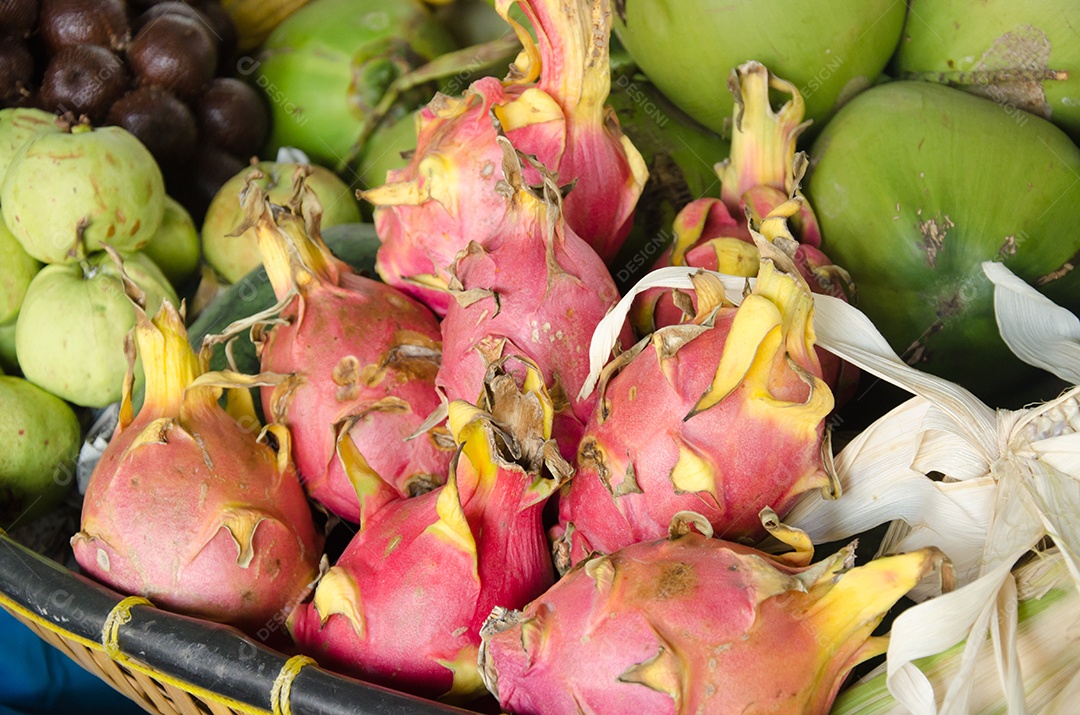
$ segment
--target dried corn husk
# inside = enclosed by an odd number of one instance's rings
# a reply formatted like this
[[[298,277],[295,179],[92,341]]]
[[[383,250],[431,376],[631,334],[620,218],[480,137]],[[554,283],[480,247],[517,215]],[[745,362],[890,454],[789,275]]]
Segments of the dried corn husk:
[[[1074,586],[1060,551],[1053,550],[1013,570],[1017,599],[1017,624],[1015,640],[1018,666],[1023,673],[1023,688],[1028,713],[1071,713],[1080,694],[1080,594]],[[834,704],[831,715],[903,715],[908,712],[887,689],[887,667],[884,663],[842,693]],[[1007,712],[1007,704],[1000,682],[995,650],[992,642],[982,648],[971,676],[973,687],[969,707],[972,714]],[[961,643],[940,654],[916,660],[915,665],[924,672],[940,697],[950,681],[962,667],[965,644]]]
[[[934,544],[953,560],[960,589],[937,597],[928,586],[915,597],[927,600],[901,614],[894,622],[886,665],[886,680],[890,693],[914,714],[963,714],[972,710],[978,663],[989,636],[1007,713],[1028,712],[1024,675],[1017,654],[1017,591],[1012,569],[1020,558],[1052,539],[1076,589],[1080,582],[1080,387],[1071,388],[1055,400],[1018,411],[991,409],[963,388],[905,365],[863,315],[845,303],[824,296],[817,299],[815,321],[819,344],[863,369],[918,395],[878,420],[838,455],[836,465],[843,495],[833,502],[809,493],[785,519],[820,542],[853,535],[883,523],[892,523],[880,551],[888,553]],[[1001,264],[987,262],[982,269],[995,286],[995,306],[1002,337],[1018,356],[1073,382],[1080,382],[1080,321],[1019,280]],[[957,668],[934,685],[914,662],[946,651],[965,641]]]

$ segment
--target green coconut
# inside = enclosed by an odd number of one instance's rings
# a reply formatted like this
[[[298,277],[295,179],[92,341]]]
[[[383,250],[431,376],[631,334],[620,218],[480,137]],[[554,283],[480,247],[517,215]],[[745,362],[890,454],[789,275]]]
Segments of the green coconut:
[[[77,405],[88,407],[102,407],[119,400],[128,364],[123,341],[135,323],[135,314],[120,277],[120,270],[107,254],[100,251],[77,263],[53,264],[42,269],[31,283],[16,323],[16,349],[25,378],[50,392]],[[176,294],[161,270],[146,256],[136,253],[124,259],[124,272],[145,294],[147,314],[154,314],[164,298],[178,305]],[[142,380],[141,364],[136,364],[136,383]]]
[[[1080,310],[1080,272],[1075,271],[1080,251],[1080,151],[1060,129],[1042,118],[1010,114],[995,102],[949,87],[927,82],[894,82],[875,87],[855,98],[826,126],[811,148],[811,173],[805,190],[817,213],[823,237],[822,250],[850,272],[858,291],[858,305],[908,363],[960,383],[993,404],[1003,404],[1010,394],[1034,381],[1039,374],[1012,355],[1000,337],[993,312],[992,287],[980,268],[983,261],[999,261],[1061,305],[1075,312]]]
[[[252,167],[246,168],[228,181],[219,189],[208,208],[202,227],[202,251],[207,262],[229,283],[234,283],[262,264],[254,229],[248,229],[238,236],[231,235],[245,218],[238,198],[253,167],[265,176],[255,181],[275,204],[284,205],[291,199],[293,175],[300,164],[285,162],[259,162]],[[333,171],[312,163],[312,172],[304,184],[317,195],[323,209],[321,224],[322,228],[360,221],[360,210],[353,191]]]
[[[709,0],[615,0],[615,33],[640,67],[658,88],[688,114],[715,131],[722,132],[735,106],[726,81],[734,67],[752,59],[762,63],[778,76],[797,85],[806,102],[806,116],[820,125],[840,104],[871,85],[882,71],[898,44],[905,17],[906,3],[895,0],[736,0],[722,3]]]
[[[76,262],[107,245],[121,251],[134,251],[144,245],[159,227],[163,216],[165,191],[161,172],[153,157],[143,144],[125,129],[111,126],[93,129],[85,125],[76,125],[69,131],[41,133],[31,140],[9,167],[0,190],[0,200],[7,226],[31,256],[46,263]]]
[[[3,222],[2,211],[0,209],[0,325],[13,323],[19,311],[23,298],[32,279],[40,269],[42,264],[28,254]]]
[[[162,271],[174,287],[179,287],[192,277],[199,267],[201,253],[199,231],[187,210],[177,201],[171,197],[165,196],[165,207],[161,225],[142,250]]]
[[[1074,0],[982,0],[976,4],[969,0],[909,0],[911,10],[895,63],[900,76],[942,82],[991,99],[1009,113],[1027,111],[1050,120],[1070,133],[1074,140],[1080,141],[1080,4]]]
[[[62,400],[21,378],[0,375],[0,403],[5,407],[0,412],[0,442],[4,447],[0,452],[0,521],[7,528],[28,522],[50,511],[61,501],[75,480],[75,468],[81,442],[80,424],[72,408]]]
[[[354,0],[320,0],[295,11],[270,34],[256,60],[246,71],[252,82],[264,92],[272,110],[272,128],[269,147],[272,152],[282,147],[295,147],[304,151],[314,162],[333,167],[341,165],[352,154],[362,123],[397,77],[456,47],[451,35],[419,0],[377,0],[359,3]]]

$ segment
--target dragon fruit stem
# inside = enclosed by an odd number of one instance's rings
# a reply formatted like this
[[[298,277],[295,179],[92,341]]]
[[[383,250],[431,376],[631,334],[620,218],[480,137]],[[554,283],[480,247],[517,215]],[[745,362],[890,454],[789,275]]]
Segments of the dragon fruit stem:
[[[134,332],[138,353],[141,358],[145,377],[145,388],[144,409],[151,410],[159,417],[174,417],[178,415],[188,387],[200,373],[199,361],[188,343],[182,317],[166,299],[157,315],[152,320],[139,305],[133,302],[136,316],[136,323]]]
[[[262,176],[255,170],[248,177],[240,197],[245,219],[232,235],[238,235],[249,228],[254,228],[263,262],[277,299],[282,300],[294,287],[302,291],[316,280],[336,285],[338,281],[337,262],[321,240],[311,238],[318,235],[318,226],[322,211],[317,198],[303,180],[310,172],[310,167],[298,167],[293,179],[293,196],[289,207],[276,206],[270,202],[265,191],[254,182]]]
[[[728,83],[737,104],[733,129],[730,158],[715,166],[721,182],[721,199],[736,216],[742,212],[741,204],[746,193],[756,187],[770,187],[789,195],[794,191],[792,169],[797,138],[812,122],[803,120],[805,109],[803,98],[795,85],[771,74],[765,66],[755,61],[750,61],[732,70]],[[773,110],[769,96],[770,88],[791,97],[777,110]]]

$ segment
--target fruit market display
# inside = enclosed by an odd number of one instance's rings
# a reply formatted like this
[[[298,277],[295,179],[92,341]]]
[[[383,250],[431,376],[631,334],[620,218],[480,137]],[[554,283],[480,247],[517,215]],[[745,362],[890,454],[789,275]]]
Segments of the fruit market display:
[[[661,713],[1063,713],[1080,684],[1080,467],[1076,447],[1080,416],[1080,160],[1080,18],[1068,2],[671,3],[665,0],[317,0],[158,2],[151,0],[17,0],[0,5],[0,526],[18,541],[53,523],[72,569],[137,601],[237,632],[292,661],[448,706],[514,715]]]

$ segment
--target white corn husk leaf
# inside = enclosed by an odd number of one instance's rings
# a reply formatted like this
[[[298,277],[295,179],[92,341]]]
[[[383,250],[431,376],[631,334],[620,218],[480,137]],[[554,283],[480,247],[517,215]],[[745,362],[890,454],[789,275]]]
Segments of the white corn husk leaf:
[[[1016,569],[1007,581],[1015,586],[1016,607],[1002,614],[1015,642],[1009,649],[1014,654],[1015,672],[1023,677],[1018,682],[1013,678],[1014,708],[1022,707],[1014,701],[1021,698],[1029,713],[1070,713],[1075,711],[1076,696],[1080,694],[1080,594],[1073,585],[1065,561],[1057,550],[1052,550]],[[910,712],[887,690],[888,665],[884,664],[869,673],[839,696],[831,715],[900,715]],[[999,654],[994,651],[994,639],[985,637],[970,677],[972,687],[967,705],[971,714],[1007,713],[1009,706],[999,673]],[[917,663],[941,699],[961,667],[968,643],[961,643],[940,654],[921,659]],[[1008,596],[1013,595],[1008,585],[1003,591]]]
[[[988,476],[963,480],[937,481],[928,479],[925,472],[914,468],[924,447],[935,454],[943,440],[936,440],[920,431],[935,407],[928,399],[916,397],[900,405],[855,437],[834,461],[841,488],[841,499],[825,499],[816,493],[801,500],[784,517],[785,522],[807,532],[815,543],[844,540],[882,524],[898,520],[906,529],[907,545],[903,550],[913,550],[915,541],[925,545],[937,545],[948,539],[954,548],[947,551],[961,584],[974,577],[979,569],[996,491],[996,482]],[[957,449],[954,444],[953,452],[968,454],[968,450]],[[899,440],[897,435],[911,435],[909,439]]]
[[[988,262],[983,266],[985,275],[995,284],[994,303],[998,327],[1003,339],[1013,352],[1024,361],[1047,371],[1074,385],[1080,384],[1080,319],[1030,287],[1000,263]]]
[[[787,524],[805,530],[815,541],[847,538],[881,523],[892,523],[882,549],[902,551],[935,544],[955,562],[960,589],[908,608],[893,624],[886,665],[888,690],[912,713],[929,715],[969,713],[980,654],[991,654],[1010,714],[1025,712],[1024,677],[1016,657],[1015,593],[1010,572],[1017,560],[1049,535],[1059,547],[1075,589],[1080,581],[1080,388],[1071,389],[1056,400],[1021,411],[993,410],[963,388],[905,365],[865,316],[851,305],[827,296],[815,296],[815,328],[819,344],[866,371],[918,395],[877,421],[838,455],[836,465],[843,495],[834,502],[809,492],[785,518]],[[995,308],[1004,339],[1017,355],[1074,382],[1080,375],[1080,325],[1075,317],[1049,302],[999,264],[984,264],[985,273],[995,284]],[[965,640],[956,671],[938,691],[912,661],[942,652]],[[924,599],[933,594],[925,584],[914,596]]]

